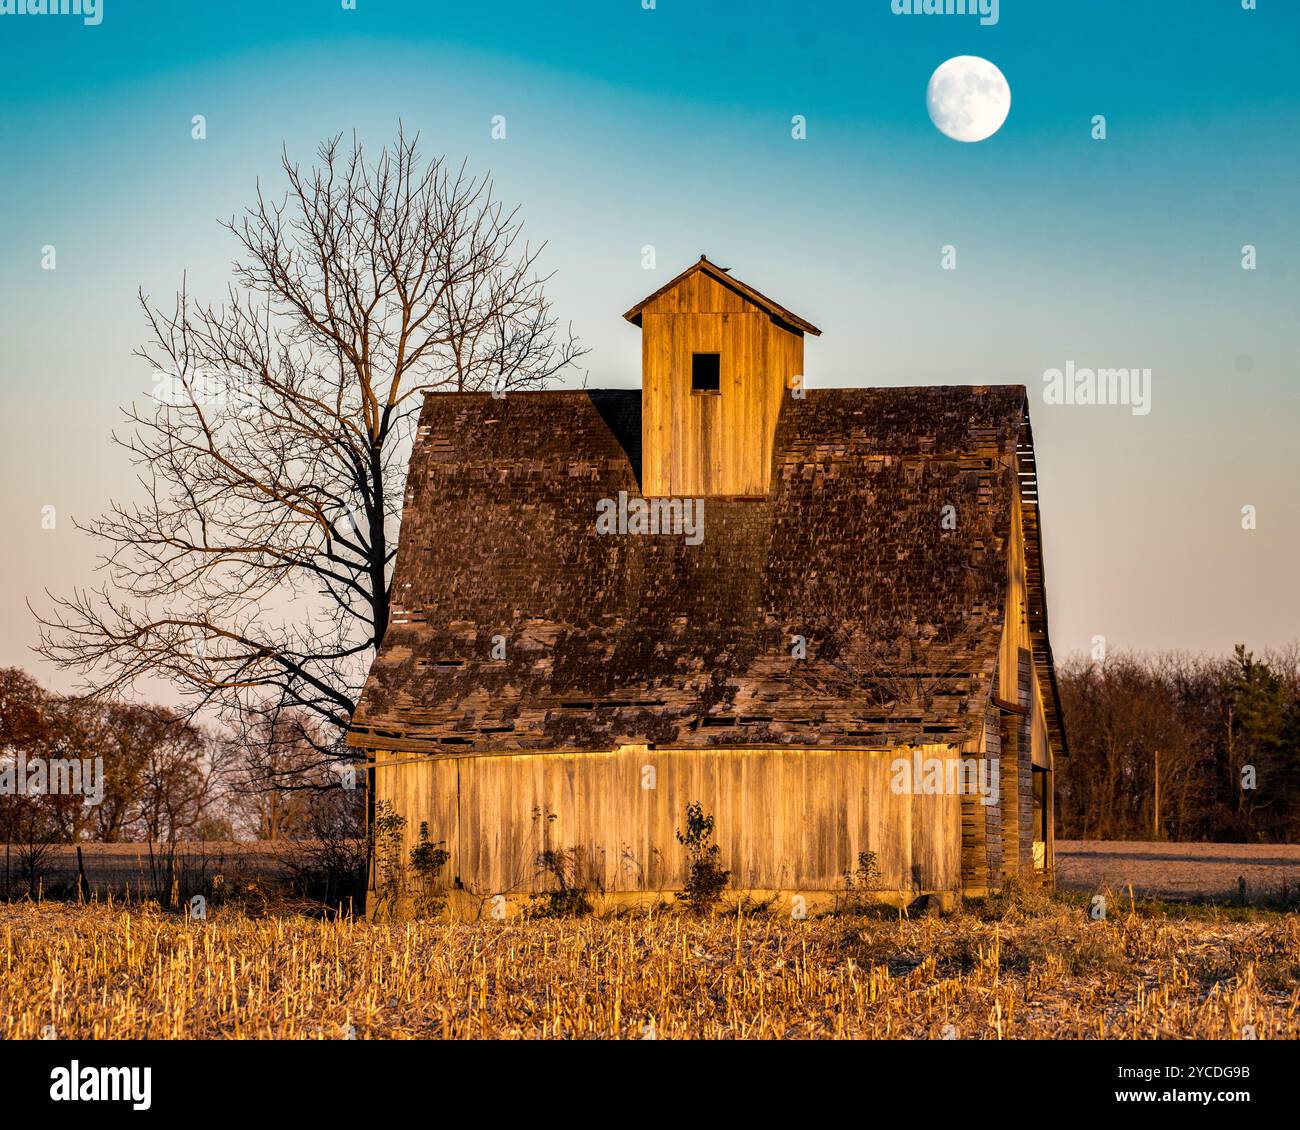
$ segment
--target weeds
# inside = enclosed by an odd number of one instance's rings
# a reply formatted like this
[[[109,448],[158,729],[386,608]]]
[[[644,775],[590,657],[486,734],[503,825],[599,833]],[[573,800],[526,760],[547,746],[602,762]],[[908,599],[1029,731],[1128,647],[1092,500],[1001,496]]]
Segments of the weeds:
[[[686,847],[688,858],[688,871],[686,883],[679,899],[695,914],[706,914],[714,909],[729,881],[730,871],[721,867],[721,850],[712,840],[715,818],[710,814],[705,814],[699,801],[688,805],[686,817],[686,831],[677,830],[676,837],[679,843]]]
[[[418,842],[410,851],[409,860],[418,885],[415,908],[417,916],[425,917],[437,914],[445,907],[445,896],[439,882],[442,870],[450,858],[450,853],[446,850],[445,841],[430,842],[427,822],[421,821]]]
[[[835,910],[839,913],[863,913],[874,909],[877,904],[876,894],[880,876],[877,855],[874,851],[859,852],[857,867],[851,870],[846,870],[843,875],[843,890],[837,893]]]
[[[531,895],[527,915],[532,918],[559,917],[579,917],[591,914],[593,909],[587,897],[587,886],[583,876],[583,852],[580,847],[566,850],[546,848],[537,857],[538,868],[550,876],[555,885],[553,889]]]

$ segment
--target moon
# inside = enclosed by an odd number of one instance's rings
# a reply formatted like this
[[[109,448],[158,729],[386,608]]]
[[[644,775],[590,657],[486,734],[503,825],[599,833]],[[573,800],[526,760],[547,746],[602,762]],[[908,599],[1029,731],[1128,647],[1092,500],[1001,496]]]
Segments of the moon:
[[[1008,117],[1011,101],[1010,87],[999,68],[982,57],[964,55],[948,59],[935,70],[929,81],[926,98],[928,112],[936,128],[948,137],[961,142],[978,142],[986,139],[998,131]]]

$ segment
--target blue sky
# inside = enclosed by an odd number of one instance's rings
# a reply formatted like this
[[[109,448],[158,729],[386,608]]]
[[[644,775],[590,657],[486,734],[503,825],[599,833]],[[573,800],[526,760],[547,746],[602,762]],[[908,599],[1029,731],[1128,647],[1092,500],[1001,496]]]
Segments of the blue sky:
[[[1300,551],[1297,359],[1300,355],[1300,73],[1300,5],[1281,0],[1162,2],[1003,0],[993,27],[966,16],[894,16],[889,0],[796,5],[758,0],[683,0],[462,4],[389,0],[192,3],[104,0],[100,27],[65,16],[0,16],[0,341],[0,372],[11,406],[0,423],[7,550],[0,562],[0,663],[36,664],[25,598],[91,581],[92,546],[70,523],[133,491],[129,469],[107,440],[117,407],[149,391],[149,369],[130,355],[144,337],[134,291],[167,297],[187,270],[192,292],[218,297],[235,249],[217,223],[248,203],[259,175],[274,188],[281,144],[306,163],[321,138],[354,128],[373,147],[391,141],[399,120],[421,132],[425,148],[493,174],[502,197],[520,204],[531,236],[549,241],[550,297],[593,352],[584,361],[590,386],[638,384],[639,338],[620,313],[703,252],[824,329],[806,348],[809,385],[1023,383],[1029,387],[1041,470],[1054,643],[1065,654],[1104,634],[1112,647],[1260,648],[1300,638],[1294,575]],[[1013,91],[1009,120],[990,140],[966,146],[939,135],[926,116],[925,85],[937,64],[956,54],[982,55],[1001,67]],[[1042,373],[1066,364],[1152,368],[1152,411],[1043,404]],[[1244,243],[1258,247],[1258,270],[1240,269]],[[206,115],[208,139],[191,140],[192,115]],[[1257,507],[1258,529],[1241,530],[1241,506]],[[956,247],[958,270],[940,270],[942,246]],[[1090,137],[1092,115],[1107,116],[1107,140]],[[57,270],[41,270],[43,245],[57,247]],[[507,117],[507,140],[490,138],[494,114]],[[794,114],[807,118],[807,140],[791,139]],[[57,529],[40,528],[45,505],[57,507]],[[640,265],[645,244],[656,247],[656,270]]]

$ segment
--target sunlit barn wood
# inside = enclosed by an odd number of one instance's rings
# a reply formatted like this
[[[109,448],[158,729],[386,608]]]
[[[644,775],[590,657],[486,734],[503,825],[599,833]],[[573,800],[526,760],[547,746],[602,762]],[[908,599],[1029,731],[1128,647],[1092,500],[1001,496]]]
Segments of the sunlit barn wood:
[[[395,615],[375,661],[347,740],[373,756],[376,799],[405,818],[408,849],[422,823],[450,854],[443,874],[470,913],[552,884],[537,858],[547,847],[580,857],[584,883],[601,898],[653,900],[682,888],[687,858],[675,835],[692,801],[712,815],[733,892],[815,905],[835,897],[869,851],[877,864],[874,895],[904,902],[931,893],[944,902],[998,888],[1009,879],[1052,881],[1052,765],[1065,746],[1048,635],[1034,450],[1023,386],[805,389],[803,345],[818,329],[704,258],[625,314],[643,333],[643,389],[427,396],[410,467],[394,587]],[[599,508],[623,500],[703,500],[703,535],[601,531]]]

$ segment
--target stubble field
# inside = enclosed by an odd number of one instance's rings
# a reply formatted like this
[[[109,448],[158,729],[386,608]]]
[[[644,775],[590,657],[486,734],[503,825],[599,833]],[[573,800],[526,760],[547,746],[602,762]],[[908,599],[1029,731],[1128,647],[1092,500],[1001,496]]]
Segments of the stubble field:
[[[386,1039],[453,1037],[553,1038],[1296,1038],[1300,1033],[1300,915],[1255,909],[1177,907],[1112,895],[1105,920],[1089,918],[1086,897],[1025,892],[974,904],[951,916],[907,919],[893,910],[795,920],[765,914],[700,918],[665,910],[616,917],[452,924],[435,921],[388,925],[290,915],[253,916],[233,908],[218,908],[205,923],[152,909],[24,903],[0,906],[0,1037]]]

